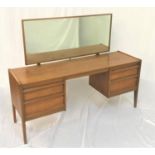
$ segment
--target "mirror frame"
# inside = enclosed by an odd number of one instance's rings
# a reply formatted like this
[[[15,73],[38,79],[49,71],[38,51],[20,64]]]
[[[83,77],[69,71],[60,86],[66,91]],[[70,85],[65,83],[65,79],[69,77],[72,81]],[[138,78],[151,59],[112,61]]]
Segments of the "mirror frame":
[[[105,14],[91,14],[87,15],[71,16],[54,17],[42,18],[23,19],[21,20],[22,28],[23,47],[24,48],[25,64],[27,65],[34,64],[38,64],[46,62],[54,61],[58,60],[69,59],[77,57],[87,56],[91,55],[96,54],[107,52],[109,52],[110,51],[111,39],[112,20],[112,13],[107,13]],[[102,45],[98,45],[98,47],[93,45],[81,47],[76,48],[72,48],[61,50],[57,50],[60,52],[54,51],[56,52],[52,52],[48,51],[44,53],[33,54],[32,53],[30,57],[26,52],[26,44],[25,39],[24,22],[27,21],[42,20],[55,19],[72,18],[84,17],[95,16],[107,16],[105,15],[110,15],[110,21],[109,38],[109,46]]]

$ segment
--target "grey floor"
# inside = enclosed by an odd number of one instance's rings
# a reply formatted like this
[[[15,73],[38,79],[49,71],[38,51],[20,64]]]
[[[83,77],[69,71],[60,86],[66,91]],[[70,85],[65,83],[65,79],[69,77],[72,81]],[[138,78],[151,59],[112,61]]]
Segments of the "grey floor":
[[[28,144],[23,146],[21,127],[20,117],[18,117],[17,125],[13,123],[12,115],[11,102],[9,88],[5,86],[0,87],[0,147],[154,147],[155,145],[155,88],[152,88],[155,84],[142,80],[140,82],[139,103],[137,109],[133,108],[133,93],[128,93],[108,99],[88,85],[88,77],[81,78],[67,81],[67,109],[65,112],[61,112],[45,117],[31,121],[27,122],[27,128]]]

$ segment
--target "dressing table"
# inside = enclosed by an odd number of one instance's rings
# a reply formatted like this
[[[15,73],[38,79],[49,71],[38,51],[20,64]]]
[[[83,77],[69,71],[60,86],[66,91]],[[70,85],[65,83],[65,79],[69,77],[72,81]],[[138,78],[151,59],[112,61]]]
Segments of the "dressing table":
[[[17,68],[9,69],[9,74],[10,86],[12,101],[13,114],[14,122],[16,122],[16,111],[18,112],[21,118],[22,122],[22,129],[23,133],[24,143],[27,143],[26,128],[26,121],[27,121],[61,111],[67,110],[66,107],[67,102],[66,93],[66,80],[72,79],[78,77],[89,76],[89,84],[98,91],[108,98],[117,95],[131,91],[135,92],[134,93],[134,107],[137,107],[138,89],[140,74],[141,60],[125,53],[120,51],[103,53],[108,50],[107,46],[103,45],[94,45],[96,46],[81,47],[74,49],[68,49],[70,52],[70,54],[64,54],[67,49],[63,50],[57,55],[54,53],[47,52],[46,54],[37,54],[37,56],[32,54],[28,56],[29,60],[26,59],[27,63],[31,64],[35,62],[37,65],[30,66]],[[53,59],[57,59],[58,56],[64,59],[63,61],[59,61],[41,64],[43,60]],[[26,45],[24,45],[25,50],[26,49]],[[85,55],[84,58],[80,56]],[[90,55],[86,55],[89,53]]]

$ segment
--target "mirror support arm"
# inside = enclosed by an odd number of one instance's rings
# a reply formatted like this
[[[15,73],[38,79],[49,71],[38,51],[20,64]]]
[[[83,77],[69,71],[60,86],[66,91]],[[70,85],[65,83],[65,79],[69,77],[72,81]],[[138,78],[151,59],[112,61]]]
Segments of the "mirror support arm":
[[[37,66],[40,66],[42,64],[38,63],[37,62]]]

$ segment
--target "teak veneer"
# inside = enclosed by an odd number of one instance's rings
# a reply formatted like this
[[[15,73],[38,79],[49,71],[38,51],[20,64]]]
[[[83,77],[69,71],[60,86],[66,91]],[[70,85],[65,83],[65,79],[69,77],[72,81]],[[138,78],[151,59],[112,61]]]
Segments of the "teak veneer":
[[[118,95],[130,91],[134,91],[134,107],[137,107],[138,89],[139,81],[141,64],[141,60],[122,52],[118,51],[99,55],[91,56],[75,59],[45,64],[38,66],[33,66],[11,69],[9,69],[9,73],[10,87],[12,100],[13,114],[14,122],[16,122],[16,109],[20,116],[21,116],[23,133],[24,143],[27,143],[26,128],[26,121],[30,120],[57,112],[62,111],[66,109],[66,80],[73,78],[84,76],[89,76],[89,84],[93,87],[98,91],[107,97]]]

